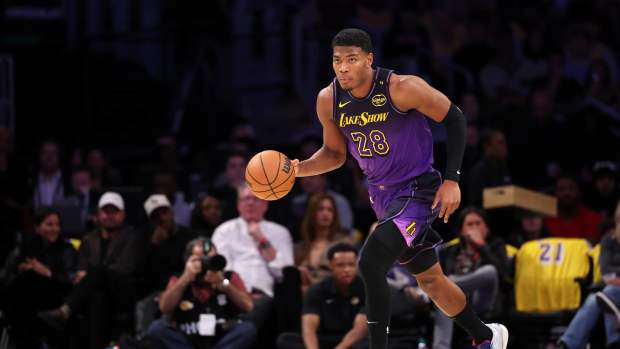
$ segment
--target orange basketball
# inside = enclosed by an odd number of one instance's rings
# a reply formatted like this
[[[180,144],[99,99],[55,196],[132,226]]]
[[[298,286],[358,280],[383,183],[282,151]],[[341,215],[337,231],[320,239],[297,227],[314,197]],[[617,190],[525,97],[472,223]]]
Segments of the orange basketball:
[[[280,199],[289,193],[293,186],[295,181],[295,170],[291,164],[291,160],[287,158],[284,154],[274,150],[267,150],[254,155],[247,165],[245,175],[245,179],[252,192],[259,198],[270,201]]]

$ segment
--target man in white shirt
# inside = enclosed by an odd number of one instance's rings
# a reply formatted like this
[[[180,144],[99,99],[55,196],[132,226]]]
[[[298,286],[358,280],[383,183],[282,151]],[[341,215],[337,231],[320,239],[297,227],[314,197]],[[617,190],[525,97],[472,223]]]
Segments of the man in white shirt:
[[[268,203],[254,196],[248,187],[243,186],[238,191],[237,208],[241,217],[228,220],[215,229],[212,239],[218,250],[228,261],[228,267],[239,274],[249,290],[257,297],[262,294],[273,298],[274,283],[282,277],[282,271],[284,267],[294,265],[292,240],[288,229],[281,225],[270,221],[264,220],[264,216],[268,208]]]

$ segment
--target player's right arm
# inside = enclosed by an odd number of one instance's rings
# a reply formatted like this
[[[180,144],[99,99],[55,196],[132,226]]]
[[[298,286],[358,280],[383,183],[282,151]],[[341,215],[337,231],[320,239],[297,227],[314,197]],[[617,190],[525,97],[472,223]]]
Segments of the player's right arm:
[[[333,112],[333,93],[331,85],[319,91],[316,107],[318,117],[323,129],[323,144],[321,148],[309,158],[303,161],[293,160],[293,164],[296,168],[296,176],[301,177],[318,175],[338,168],[343,165],[346,160],[346,142],[338,127],[332,118]]]

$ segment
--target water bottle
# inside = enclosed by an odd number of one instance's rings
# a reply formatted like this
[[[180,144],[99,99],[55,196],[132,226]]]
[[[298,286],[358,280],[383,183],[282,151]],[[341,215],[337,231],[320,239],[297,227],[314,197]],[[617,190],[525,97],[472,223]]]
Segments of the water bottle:
[[[418,347],[416,348],[421,349],[428,349],[428,347],[425,342],[424,338],[420,338],[419,342],[418,343]]]

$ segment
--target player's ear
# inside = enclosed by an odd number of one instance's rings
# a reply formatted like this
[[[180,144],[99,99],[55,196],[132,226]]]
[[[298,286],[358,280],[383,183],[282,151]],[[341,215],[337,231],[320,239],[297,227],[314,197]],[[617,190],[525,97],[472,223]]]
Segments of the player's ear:
[[[372,52],[370,52],[369,54],[368,52],[366,59],[368,67],[372,67],[372,64],[374,60],[374,57]]]

